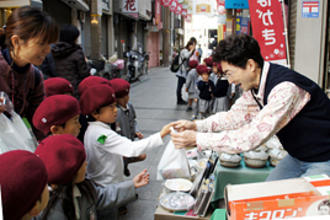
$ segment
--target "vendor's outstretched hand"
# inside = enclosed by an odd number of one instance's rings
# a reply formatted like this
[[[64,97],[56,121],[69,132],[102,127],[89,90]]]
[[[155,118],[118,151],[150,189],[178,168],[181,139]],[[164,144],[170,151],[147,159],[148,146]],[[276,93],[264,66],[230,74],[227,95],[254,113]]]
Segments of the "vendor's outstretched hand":
[[[186,131],[178,132],[172,132],[171,135],[171,139],[176,148],[179,149],[187,147],[194,146],[196,145],[196,131],[190,130],[184,130]]]
[[[196,126],[195,122],[190,121],[186,120],[179,120],[174,122],[173,123],[172,121],[171,126],[173,126],[173,128],[179,132],[186,130],[196,130]]]
[[[148,172],[147,173],[147,169],[144,169],[144,170],[134,177],[133,180],[135,188],[139,188],[148,184],[149,182],[150,176]]]
[[[172,127],[172,123],[165,125],[160,132],[161,137],[163,138],[170,133],[170,127]]]

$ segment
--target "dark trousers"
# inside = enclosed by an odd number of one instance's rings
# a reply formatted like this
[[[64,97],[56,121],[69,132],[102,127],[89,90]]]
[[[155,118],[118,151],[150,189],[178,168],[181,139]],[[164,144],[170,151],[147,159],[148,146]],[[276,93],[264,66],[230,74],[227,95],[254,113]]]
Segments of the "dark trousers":
[[[176,92],[177,96],[177,100],[178,102],[183,100],[182,97],[182,88],[184,84],[186,81],[187,80],[183,77],[179,76],[176,77],[178,77],[177,88]]]

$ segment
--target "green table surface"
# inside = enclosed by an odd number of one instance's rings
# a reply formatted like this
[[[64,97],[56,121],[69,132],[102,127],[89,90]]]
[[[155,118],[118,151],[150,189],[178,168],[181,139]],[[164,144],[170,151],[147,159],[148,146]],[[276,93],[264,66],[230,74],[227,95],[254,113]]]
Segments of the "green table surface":
[[[218,162],[214,171],[215,179],[215,192],[211,202],[214,202],[224,198],[224,189],[227,184],[240,184],[245,183],[262,182],[266,179],[270,172],[273,168],[268,161],[266,167],[262,168],[250,168],[245,165],[244,160],[243,158],[242,158],[240,166],[236,168],[229,168],[221,166],[219,162]]]
[[[226,210],[224,209],[216,209],[213,213],[210,219],[211,220],[226,220]]]

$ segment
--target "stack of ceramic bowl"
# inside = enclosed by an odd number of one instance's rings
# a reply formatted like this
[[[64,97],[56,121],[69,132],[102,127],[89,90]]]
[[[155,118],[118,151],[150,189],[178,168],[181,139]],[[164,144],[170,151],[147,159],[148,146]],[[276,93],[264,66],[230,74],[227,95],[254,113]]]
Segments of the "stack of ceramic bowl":
[[[267,149],[265,146],[261,146],[253,150],[245,152],[244,155],[244,159],[246,166],[253,168],[260,168],[265,167],[269,156],[267,153]]]
[[[238,167],[240,164],[241,158],[242,157],[236,154],[221,153],[220,158],[219,156],[220,163],[222,166],[227,167],[233,168],[234,167]]]
[[[268,153],[270,157],[270,164],[273,166],[277,166],[277,165],[280,161],[281,160],[288,154],[284,149],[279,149],[273,148],[275,149],[270,149],[268,152]]]

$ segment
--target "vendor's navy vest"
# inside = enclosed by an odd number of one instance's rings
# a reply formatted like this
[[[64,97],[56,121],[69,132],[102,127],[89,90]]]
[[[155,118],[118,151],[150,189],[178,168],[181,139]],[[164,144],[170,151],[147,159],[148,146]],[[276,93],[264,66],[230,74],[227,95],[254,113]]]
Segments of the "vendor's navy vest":
[[[277,133],[277,135],[283,146],[288,152],[292,156],[300,160],[310,162],[325,161],[330,160],[330,100],[316,83],[302,75],[296,72],[276,64],[270,64],[270,68],[268,74],[265,87],[264,103],[266,106],[268,96],[272,89],[281,82],[288,81],[293,83],[306,91],[311,95],[311,99],[295,117],[284,127]]]

